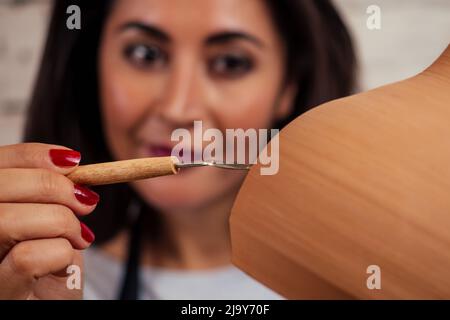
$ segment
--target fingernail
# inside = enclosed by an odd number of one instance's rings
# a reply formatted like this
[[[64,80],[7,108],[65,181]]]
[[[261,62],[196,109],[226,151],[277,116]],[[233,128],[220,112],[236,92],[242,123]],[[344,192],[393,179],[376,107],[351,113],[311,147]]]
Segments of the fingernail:
[[[73,167],[79,164],[81,159],[81,155],[79,152],[72,150],[54,149],[50,149],[49,153],[51,160],[56,166],[61,167]]]
[[[90,206],[97,204],[99,200],[99,195],[91,190],[85,187],[79,185],[75,185],[74,188],[75,198],[76,196],[77,200],[83,204]]]
[[[80,222],[81,228],[81,234],[83,239],[90,243],[92,243],[95,239],[95,235],[90,228],[86,226],[83,222]]]

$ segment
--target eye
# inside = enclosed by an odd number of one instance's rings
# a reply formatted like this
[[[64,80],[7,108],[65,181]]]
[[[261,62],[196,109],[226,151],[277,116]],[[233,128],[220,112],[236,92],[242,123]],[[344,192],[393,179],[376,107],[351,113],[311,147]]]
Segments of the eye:
[[[125,57],[134,65],[140,68],[158,68],[164,66],[167,62],[168,58],[166,53],[157,46],[153,45],[133,44],[125,48],[124,53]]]
[[[219,77],[230,78],[234,78],[238,77],[243,76],[253,69],[253,62],[251,58],[241,54],[228,53],[214,58],[209,61],[209,69],[212,74]]]

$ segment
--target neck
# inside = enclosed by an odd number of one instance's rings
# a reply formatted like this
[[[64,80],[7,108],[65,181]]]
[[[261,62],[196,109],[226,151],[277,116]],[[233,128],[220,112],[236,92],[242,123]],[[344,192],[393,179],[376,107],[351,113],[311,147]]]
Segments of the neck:
[[[150,245],[143,246],[141,260],[143,264],[165,268],[178,269],[207,269],[230,264],[231,250],[228,219],[235,198],[237,194],[237,190],[224,196],[220,199],[201,208],[194,210],[186,210],[160,213],[164,219],[164,241],[157,248]],[[100,247],[105,253],[121,261],[125,260],[127,256],[128,231],[119,234],[111,241]]]

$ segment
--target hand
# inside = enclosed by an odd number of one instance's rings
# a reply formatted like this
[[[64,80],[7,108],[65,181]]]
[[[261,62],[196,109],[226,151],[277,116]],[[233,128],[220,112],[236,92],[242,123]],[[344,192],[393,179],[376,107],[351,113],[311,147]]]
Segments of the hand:
[[[76,264],[82,269],[82,259],[81,250],[86,249],[94,239],[93,233],[79,221],[76,215],[87,215],[93,211],[99,199],[97,194],[84,187],[74,185],[65,175],[74,170],[80,161],[80,154],[62,146],[29,143],[0,147],[0,299],[82,299],[82,290],[68,288],[66,268],[70,265]]]

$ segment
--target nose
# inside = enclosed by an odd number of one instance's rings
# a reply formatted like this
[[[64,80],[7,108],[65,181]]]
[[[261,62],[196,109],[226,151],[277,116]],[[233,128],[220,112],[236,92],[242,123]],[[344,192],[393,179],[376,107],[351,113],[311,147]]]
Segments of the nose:
[[[177,60],[173,64],[166,84],[164,88],[163,96],[161,102],[156,111],[162,120],[175,127],[181,127],[188,128],[192,127],[195,120],[201,120],[205,116],[206,108],[206,96],[205,79],[202,78],[201,65],[192,56],[184,55]]]

